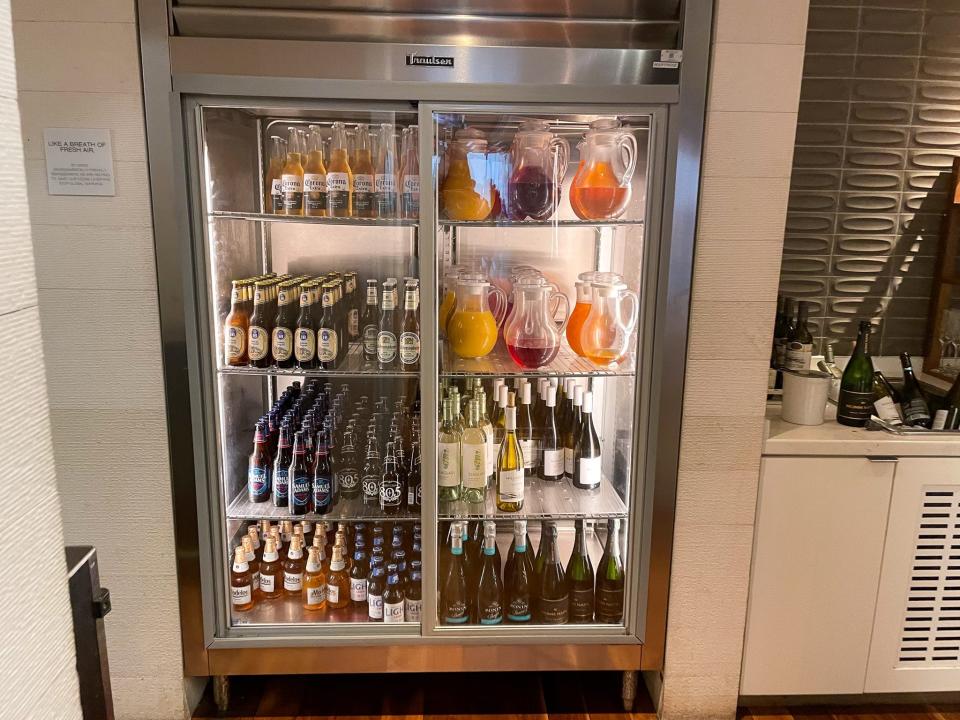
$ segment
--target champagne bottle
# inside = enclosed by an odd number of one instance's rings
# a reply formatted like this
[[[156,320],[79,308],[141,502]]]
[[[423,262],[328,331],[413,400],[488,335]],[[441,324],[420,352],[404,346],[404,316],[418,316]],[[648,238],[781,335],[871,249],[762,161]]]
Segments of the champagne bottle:
[[[553,523],[548,523],[546,529],[546,535],[540,542],[546,544],[543,567],[539,579],[540,583],[537,601],[537,609],[540,622],[547,624],[566,624],[569,620],[569,593],[564,572],[557,549],[557,526]]]
[[[893,425],[902,425],[902,418],[897,394],[881,371],[875,371],[873,388],[874,394],[873,408],[877,417]]]
[[[500,567],[496,544],[496,525],[492,522],[485,522],[482,556],[477,589],[477,597],[476,604],[479,623],[483,625],[490,625],[501,624],[503,617],[503,584],[500,577]]]
[[[874,370],[869,353],[869,337],[872,325],[867,321],[861,321],[854,351],[845,368],[841,379],[837,415],[837,421],[841,424],[857,427],[865,426],[873,410],[874,392],[873,394]]]
[[[519,520],[514,522],[514,544],[509,576],[504,580],[507,603],[507,619],[514,623],[525,623],[531,620],[531,569],[527,557],[526,520]]]
[[[574,547],[566,569],[566,578],[570,599],[569,618],[571,623],[592,623],[594,615],[594,570],[588,552],[584,530],[584,523],[583,519],[577,519],[575,523],[576,533]]]
[[[516,434],[516,408],[507,406],[505,410],[505,436],[498,455],[496,475],[497,479],[497,490],[496,503],[499,510],[507,512],[517,512],[522,509],[524,498],[524,466],[523,455]]]
[[[612,517],[608,522],[606,544],[597,570],[595,596],[596,600],[596,620],[601,623],[610,623],[614,624],[622,622],[624,602],[624,584],[625,576],[619,548],[619,538],[620,520]]]
[[[796,370],[809,370],[812,351],[813,339],[807,324],[810,302],[800,301],[798,305],[798,310],[796,323],[789,332],[785,351],[785,369]]]
[[[903,352],[900,357],[904,377],[900,400],[905,425],[911,426],[930,427],[931,423],[931,417],[928,404],[924,394],[914,374],[909,353]]]
[[[599,438],[592,421],[592,392],[587,392],[583,394],[581,414],[580,434],[576,441],[574,449],[574,468],[573,483],[574,487],[584,490],[594,490],[600,487],[601,479],[601,452]]]
[[[454,523],[450,535],[451,542],[449,559],[441,586],[439,614],[441,623],[457,625],[466,623],[469,619],[466,576],[463,559],[462,534],[458,523]]]
[[[581,432],[581,425],[583,388],[578,385],[574,385],[567,424],[564,435],[564,462],[565,478],[574,479],[576,460],[575,453],[576,442]]]

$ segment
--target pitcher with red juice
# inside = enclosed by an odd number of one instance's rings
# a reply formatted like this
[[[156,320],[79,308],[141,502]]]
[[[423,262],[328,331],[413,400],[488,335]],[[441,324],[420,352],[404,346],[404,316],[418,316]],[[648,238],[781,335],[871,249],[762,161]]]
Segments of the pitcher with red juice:
[[[631,129],[621,128],[616,118],[602,118],[592,122],[579,146],[580,162],[570,190],[570,204],[576,215],[585,220],[610,220],[619,217],[626,210],[631,194],[631,184],[637,161],[637,141]]]
[[[541,221],[549,218],[555,211],[559,202],[560,188],[567,169],[569,154],[569,145],[567,141],[551,132],[546,121],[536,119],[522,122],[515,136],[511,151],[514,167],[508,185],[508,212],[510,217],[517,220],[530,219]]]
[[[511,358],[521,367],[531,369],[539,368],[552,362],[558,354],[562,337],[569,317],[569,301],[565,295],[556,291],[550,282],[539,276],[526,276],[518,279],[513,289],[515,304],[511,319],[504,330],[504,339]],[[559,301],[556,305],[558,313],[553,313],[549,309],[554,300]],[[558,323],[556,319],[558,314],[563,319]]]

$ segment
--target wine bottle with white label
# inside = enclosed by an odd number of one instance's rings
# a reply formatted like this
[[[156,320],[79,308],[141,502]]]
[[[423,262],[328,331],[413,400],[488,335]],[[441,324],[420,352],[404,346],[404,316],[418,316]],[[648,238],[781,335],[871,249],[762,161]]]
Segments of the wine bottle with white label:
[[[521,402],[518,412],[517,433],[524,459],[524,476],[528,478],[534,476],[536,469],[536,436],[531,409],[532,385],[525,381],[520,392]]]
[[[812,353],[813,339],[808,327],[808,319],[810,303],[806,301],[799,301],[798,306],[796,324],[790,329],[785,350],[785,369],[794,370],[809,370]]]
[[[517,512],[522,509],[524,500],[524,465],[523,454],[516,433],[516,407],[507,406],[505,410],[505,436],[500,448],[497,464],[497,490],[496,503],[499,510],[507,512]]]
[[[873,394],[874,396],[873,409],[877,417],[893,425],[902,425],[902,418],[897,393],[881,371],[875,371],[874,376]]]
[[[900,357],[904,377],[900,400],[905,425],[911,426],[930,427],[931,423],[931,416],[927,400],[914,374],[909,353],[903,352]]]
[[[599,488],[601,480],[601,450],[599,438],[592,421],[593,392],[586,392],[583,396],[581,411],[580,432],[574,451],[574,465],[573,486],[579,489],[592,490]]]
[[[872,325],[867,321],[860,321],[858,338],[852,355],[848,361],[841,379],[838,402],[837,421],[841,424],[857,427],[865,426],[873,411],[874,395],[874,368],[869,353],[869,337]]]
[[[487,439],[479,425],[479,402],[475,399],[471,399],[467,405],[467,414],[466,423],[461,438],[461,446],[462,500],[471,503],[481,503],[485,500],[486,486],[486,465]]]
[[[541,442],[542,458],[540,469],[540,476],[543,480],[552,481],[559,481],[563,479],[564,473],[564,450],[562,441],[558,431],[555,411],[556,407],[556,400],[557,386],[549,386],[546,391],[546,404],[543,421]]]
[[[455,501],[460,498],[461,488],[461,434],[454,419],[453,401],[449,398],[445,398],[442,402],[442,419],[438,436],[438,500],[443,501]]]

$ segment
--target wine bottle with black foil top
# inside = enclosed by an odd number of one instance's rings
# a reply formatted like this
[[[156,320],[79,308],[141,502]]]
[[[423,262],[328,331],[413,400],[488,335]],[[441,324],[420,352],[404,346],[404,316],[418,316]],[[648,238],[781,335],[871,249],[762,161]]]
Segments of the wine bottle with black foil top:
[[[783,307],[774,332],[774,359],[777,375],[774,388],[781,389],[783,381],[782,370],[786,361],[786,346],[793,322],[794,299],[790,297],[784,297]]]
[[[847,363],[841,379],[837,415],[837,421],[841,424],[857,427],[864,427],[874,410],[874,368],[869,353],[869,337],[872,325],[867,321],[860,321],[858,336],[854,351]]]
[[[619,547],[619,540],[620,520],[612,517],[608,522],[606,544],[597,570],[595,596],[597,622],[612,624],[621,623],[623,619],[625,575]]]
[[[533,572],[532,565],[527,556],[527,536],[525,520],[514,521],[514,542],[511,557],[508,561],[509,573],[504,578],[505,591],[508,621],[514,623],[526,623],[531,621],[531,584]]]
[[[959,375],[952,385],[946,397],[945,404],[946,416],[943,429],[948,430],[955,430],[960,428],[960,377]]]
[[[799,301],[796,322],[790,329],[785,350],[785,359],[784,368],[790,370],[810,370],[810,362],[812,353],[813,339],[808,327],[808,319],[810,303],[806,301]]]
[[[566,569],[566,579],[570,598],[569,621],[573,623],[592,623],[594,616],[594,571],[587,547],[583,520],[578,518],[575,522],[576,533],[574,547]]]
[[[543,567],[539,577],[539,589],[536,606],[540,622],[546,624],[565,624],[569,622],[569,593],[563,568],[559,556],[557,545],[557,527],[553,522],[546,525],[546,534],[540,543],[546,543]]]
[[[909,426],[930,427],[931,423],[931,416],[928,402],[914,374],[909,353],[903,352],[900,357],[904,377],[900,400],[904,423]]]

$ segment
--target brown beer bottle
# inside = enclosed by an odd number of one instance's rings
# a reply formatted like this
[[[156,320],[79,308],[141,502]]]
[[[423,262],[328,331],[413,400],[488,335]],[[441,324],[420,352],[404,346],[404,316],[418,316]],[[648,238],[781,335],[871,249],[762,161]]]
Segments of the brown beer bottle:
[[[231,605],[234,611],[246,611],[251,609],[255,603],[250,569],[246,557],[246,553],[242,545],[235,548],[234,559],[231,571]]]
[[[247,342],[250,367],[268,368],[271,362],[270,351],[270,332],[272,323],[268,313],[269,297],[268,281],[259,281],[255,283],[254,302],[254,309],[250,319]]]
[[[276,538],[272,535],[265,539],[265,547],[260,569],[260,577],[259,582],[261,595],[266,599],[273,599],[279,597],[282,593],[282,564],[279,559]]]
[[[232,366],[242,366],[248,363],[247,349],[247,338],[249,323],[249,315],[243,310],[243,288],[242,281],[236,280],[232,282],[230,311],[224,321],[224,364]]]
[[[420,326],[418,312],[418,289],[415,280],[406,282],[405,291],[404,315],[401,328],[401,332],[398,341],[398,351],[401,369],[408,372],[419,372],[420,366],[421,343],[420,338]]]

